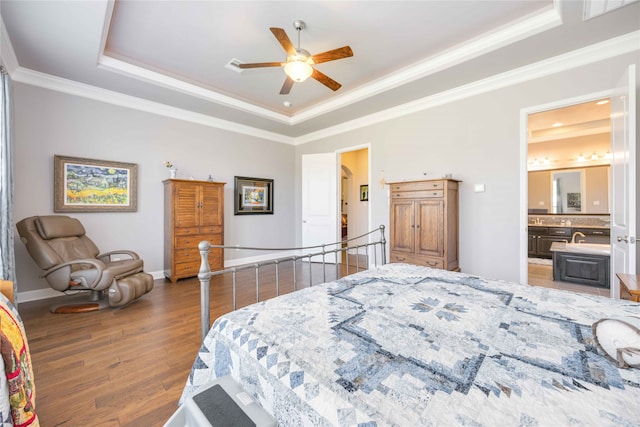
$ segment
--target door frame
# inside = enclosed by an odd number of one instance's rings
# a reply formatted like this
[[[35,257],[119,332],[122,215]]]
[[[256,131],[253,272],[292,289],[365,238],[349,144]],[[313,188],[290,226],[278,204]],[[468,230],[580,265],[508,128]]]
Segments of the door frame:
[[[340,157],[343,153],[367,149],[367,165],[368,169],[367,174],[367,182],[369,183],[369,187],[371,190],[371,185],[372,169],[371,165],[372,151],[371,143],[366,143],[358,145],[351,146],[335,150],[337,159],[341,161],[338,163],[339,174],[342,169],[342,163]],[[367,207],[367,231],[371,231],[372,213],[371,202],[368,202]],[[338,198],[337,202],[339,206],[341,194],[338,187],[336,189],[336,197]],[[342,217],[338,216],[338,225]],[[338,178],[341,186],[341,177],[339,176]],[[371,242],[372,236],[369,236],[369,242]],[[355,196],[351,202],[355,202]],[[339,211],[338,215],[340,215]]]
[[[553,101],[548,103],[524,108],[520,110],[520,234],[519,243],[520,253],[519,257],[520,263],[520,277],[519,282],[528,284],[528,174],[528,116],[531,114],[552,110],[597,100],[604,98],[611,98],[615,93],[615,87],[607,90],[582,95],[570,98],[565,98]],[[612,184],[609,179],[609,192]]]

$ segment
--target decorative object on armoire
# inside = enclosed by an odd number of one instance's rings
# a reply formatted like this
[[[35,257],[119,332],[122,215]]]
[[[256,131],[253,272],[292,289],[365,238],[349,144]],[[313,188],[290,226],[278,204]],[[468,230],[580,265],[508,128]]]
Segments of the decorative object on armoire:
[[[143,271],[143,260],[132,250],[119,250],[102,253],[87,235],[83,226],[78,219],[62,215],[44,215],[24,218],[16,224],[19,235],[32,259],[44,271],[43,276],[51,287],[60,292],[66,293],[71,291],[71,295],[49,309],[54,313],[75,313],[98,310],[108,306],[115,307],[125,306],[153,289],[153,277]]]
[[[460,181],[451,179],[412,181],[389,183],[391,190],[390,232],[390,262],[402,262],[449,270],[459,271],[458,254],[458,187]]]
[[[172,164],[170,161],[165,161],[164,164],[169,170],[171,179],[175,179],[176,178],[177,170]]]
[[[269,179],[245,177],[236,176],[234,184],[234,215],[264,214],[273,214],[274,210],[273,203],[273,188],[274,184],[273,179]]]
[[[164,273],[173,283],[182,278],[197,276],[200,266],[200,255],[197,244],[206,239],[213,245],[222,245],[224,241],[224,187],[225,183],[178,179],[163,180],[165,201],[164,216]],[[223,250],[214,248],[210,251],[208,259],[211,270],[219,270],[224,267]]]
[[[137,164],[54,155],[54,212],[137,212]]]

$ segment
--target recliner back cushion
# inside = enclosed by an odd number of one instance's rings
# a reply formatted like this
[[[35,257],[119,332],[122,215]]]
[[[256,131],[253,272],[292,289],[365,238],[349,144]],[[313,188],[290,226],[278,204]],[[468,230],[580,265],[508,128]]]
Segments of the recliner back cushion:
[[[36,218],[35,223],[39,234],[44,240],[48,240],[61,237],[70,237],[74,236],[79,237],[85,235],[86,231],[78,219],[65,216],[41,216]]]
[[[74,218],[63,216],[42,216],[25,218],[16,224],[21,238],[31,256],[39,267],[45,270],[66,261],[81,258],[95,258],[100,252],[95,245],[84,233],[84,228],[80,222]],[[58,237],[65,235],[69,237]]]

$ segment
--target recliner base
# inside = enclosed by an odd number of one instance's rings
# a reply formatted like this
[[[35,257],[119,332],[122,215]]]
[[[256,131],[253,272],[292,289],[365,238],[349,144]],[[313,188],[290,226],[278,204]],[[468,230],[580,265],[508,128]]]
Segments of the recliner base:
[[[110,307],[107,299],[103,292],[97,291],[92,291],[88,294],[84,290],[78,295],[69,297],[65,297],[65,300],[50,306],[50,312],[57,314],[67,314],[88,312],[95,311]]]

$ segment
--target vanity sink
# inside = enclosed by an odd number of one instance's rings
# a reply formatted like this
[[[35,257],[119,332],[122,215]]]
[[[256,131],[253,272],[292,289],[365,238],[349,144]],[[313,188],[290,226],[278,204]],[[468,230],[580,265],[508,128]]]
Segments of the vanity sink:
[[[610,255],[611,251],[611,244],[581,243],[565,243],[563,250],[566,252],[580,253],[584,253],[602,255]]]

